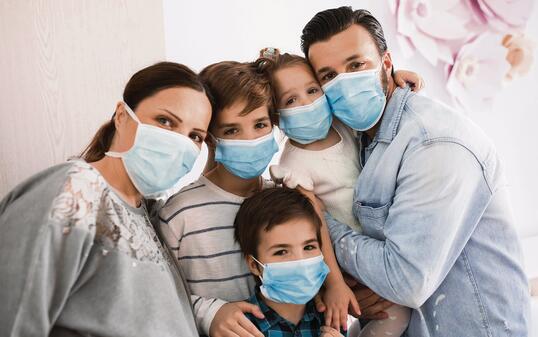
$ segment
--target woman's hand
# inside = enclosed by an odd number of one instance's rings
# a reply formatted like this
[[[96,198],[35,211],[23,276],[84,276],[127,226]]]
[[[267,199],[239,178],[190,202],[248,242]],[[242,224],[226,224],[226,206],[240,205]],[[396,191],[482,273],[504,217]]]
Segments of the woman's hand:
[[[406,85],[409,84],[413,92],[417,92],[423,89],[425,85],[425,83],[421,76],[414,72],[410,71],[403,70],[399,70],[395,72],[393,77],[396,84],[401,88],[405,88]]]
[[[332,327],[339,331],[341,327],[347,331],[347,320],[348,311],[354,312],[360,314],[360,306],[352,290],[343,282],[338,282],[337,284],[331,285],[326,283],[326,289],[322,295],[325,317],[325,325]]]
[[[256,317],[261,319],[265,318],[259,307],[253,304],[242,301],[224,304],[217,312],[211,323],[209,335],[215,337],[265,337],[246,316],[244,313],[251,313]]]

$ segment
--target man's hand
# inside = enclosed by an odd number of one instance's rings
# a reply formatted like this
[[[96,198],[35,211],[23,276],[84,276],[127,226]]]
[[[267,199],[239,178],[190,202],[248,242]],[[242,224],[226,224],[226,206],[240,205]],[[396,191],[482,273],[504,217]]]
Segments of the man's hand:
[[[384,310],[388,308],[394,304],[382,298],[364,285],[357,283],[357,285],[352,289],[359,303],[361,310],[361,314],[359,315],[355,312],[350,312],[353,316],[362,318],[366,319],[375,320],[388,319],[388,314]]]
[[[263,320],[264,316],[259,307],[253,304],[242,301],[224,304],[217,312],[211,323],[209,335],[213,337],[265,337],[244,314],[248,312]]]

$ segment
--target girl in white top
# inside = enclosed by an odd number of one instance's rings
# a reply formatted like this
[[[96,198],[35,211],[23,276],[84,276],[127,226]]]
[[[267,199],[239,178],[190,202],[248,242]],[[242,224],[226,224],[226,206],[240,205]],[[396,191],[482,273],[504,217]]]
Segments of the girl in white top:
[[[360,172],[358,156],[359,152],[356,145],[355,132],[333,117],[330,107],[320,86],[307,60],[297,55],[281,54],[275,48],[264,48],[258,63],[272,83],[274,104],[277,111],[278,125],[289,138],[285,145],[279,164],[270,168],[273,179],[292,188],[299,186],[311,191],[324,203],[327,209],[335,218],[356,230],[361,231],[360,225],[352,214],[352,203],[355,184]],[[349,336],[358,336],[383,335],[400,336],[406,329],[409,318],[409,309],[398,305],[393,305],[384,311],[389,315],[387,319],[372,321],[359,332],[358,323],[350,329]],[[416,73],[399,71],[394,74],[396,83],[403,87],[410,81],[416,89],[421,87],[421,79]]]

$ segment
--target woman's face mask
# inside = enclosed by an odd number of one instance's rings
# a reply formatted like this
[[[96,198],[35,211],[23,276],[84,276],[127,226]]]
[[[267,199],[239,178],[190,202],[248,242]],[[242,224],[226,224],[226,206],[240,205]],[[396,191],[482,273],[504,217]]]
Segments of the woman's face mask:
[[[189,137],[155,126],[141,123],[139,119],[128,105],[124,102],[124,106],[129,116],[138,124],[133,145],[129,150],[121,153],[110,151],[104,154],[111,157],[121,158],[127,173],[135,187],[145,198],[156,197],[172,187],[186,174],[191,170],[200,150]]]

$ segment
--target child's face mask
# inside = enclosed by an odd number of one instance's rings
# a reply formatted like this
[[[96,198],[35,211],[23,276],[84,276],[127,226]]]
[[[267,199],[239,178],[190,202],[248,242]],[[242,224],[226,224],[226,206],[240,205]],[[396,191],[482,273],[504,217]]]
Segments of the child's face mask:
[[[315,257],[306,259],[292,261],[263,264],[253,257],[254,260],[263,267],[263,273],[261,277],[262,285],[260,288],[261,293],[267,298],[275,302],[282,303],[301,304],[305,304],[313,298],[317,294],[329,272],[329,268],[324,261],[323,254]]]
[[[217,142],[215,154],[215,161],[222,163],[228,171],[235,175],[244,179],[251,179],[260,176],[265,170],[271,161],[273,156],[279,149],[272,131],[270,133],[257,139],[251,140],[243,140],[225,139],[217,138]]]
[[[312,103],[307,105],[285,109],[279,109],[279,127],[288,137],[301,144],[309,144],[315,141],[326,138],[332,123],[332,115],[330,106],[324,94]]]

